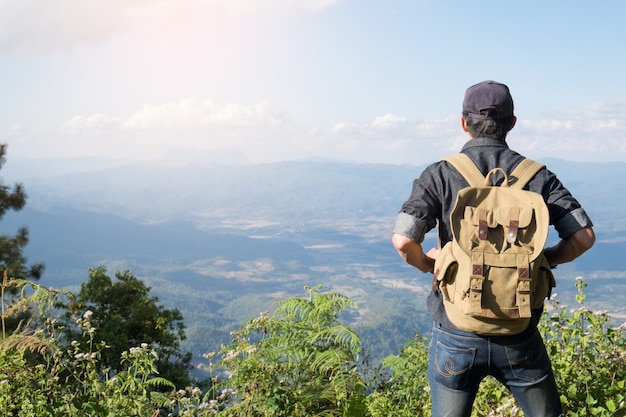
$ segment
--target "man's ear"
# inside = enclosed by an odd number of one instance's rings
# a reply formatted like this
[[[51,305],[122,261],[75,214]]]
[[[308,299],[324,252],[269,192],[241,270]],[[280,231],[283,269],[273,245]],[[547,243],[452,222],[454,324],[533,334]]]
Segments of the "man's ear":
[[[460,122],[461,126],[464,132],[468,132],[468,129],[466,121],[464,117],[462,116],[461,115]]]
[[[512,130],[516,123],[517,119],[517,117],[515,116],[513,116],[511,125],[509,129],[508,129],[509,131]]]

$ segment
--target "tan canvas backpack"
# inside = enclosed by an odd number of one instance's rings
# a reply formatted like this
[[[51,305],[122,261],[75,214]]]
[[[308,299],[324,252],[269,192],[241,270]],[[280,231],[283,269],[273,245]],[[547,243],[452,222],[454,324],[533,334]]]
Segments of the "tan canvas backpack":
[[[434,278],[442,293],[446,312],[452,323],[463,330],[483,335],[508,335],[520,333],[528,326],[532,309],[541,308],[555,283],[550,267],[542,252],[548,236],[549,216],[545,202],[540,194],[523,190],[524,185],[544,166],[529,159],[523,160],[509,175],[502,168],[495,168],[484,177],[470,158],[462,153],[443,159],[453,165],[468,181],[469,186],[459,191],[455,205],[449,217],[453,239],[443,247],[435,263]],[[492,185],[492,176],[498,170],[504,175],[504,182],[499,186]]]

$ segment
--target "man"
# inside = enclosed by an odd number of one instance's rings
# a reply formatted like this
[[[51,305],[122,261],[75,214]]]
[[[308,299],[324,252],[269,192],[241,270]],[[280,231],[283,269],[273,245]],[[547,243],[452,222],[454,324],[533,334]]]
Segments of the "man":
[[[447,318],[440,290],[435,284],[426,302],[434,320],[429,359],[428,377],[431,391],[433,417],[470,416],[474,400],[481,380],[488,375],[495,377],[511,391],[527,417],[549,417],[562,415],[562,409],[551,365],[542,339],[536,328],[543,310],[533,310],[529,326],[521,333],[510,336],[484,336],[460,330]],[[418,179],[414,181],[411,194],[398,214],[393,232],[392,242],[401,257],[408,263],[423,272],[432,274],[439,249],[432,249],[425,253],[421,244],[426,233],[437,226],[441,247],[452,239],[450,216],[459,190],[468,186],[467,182],[449,162],[441,161],[427,167]],[[508,147],[505,138],[516,122],[512,97],[506,85],[492,81],[484,81],[467,89],[464,99],[461,126],[470,138],[460,151],[470,157],[484,175],[494,168],[500,167],[509,173],[525,158]],[[552,172],[543,167],[524,188],[541,194],[548,207],[551,225],[555,227],[561,239],[555,246],[544,249],[545,256],[552,267],[574,260],[591,247],[595,241],[592,223],[581,206]]]

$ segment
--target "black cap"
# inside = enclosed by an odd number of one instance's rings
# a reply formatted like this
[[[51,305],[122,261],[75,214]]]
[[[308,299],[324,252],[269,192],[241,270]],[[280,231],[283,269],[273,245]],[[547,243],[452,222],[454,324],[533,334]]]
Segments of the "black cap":
[[[479,119],[493,118],[500,119],[508,117],[513,115],[514,109],[513,99],[507,86],[497,82],[488,80],[474,85],[466,89],[465,97],[463,103],[463,112],[468,113],[471,117]],[[496,111],[496,116],[494,117],[482,112],[490,109]]]

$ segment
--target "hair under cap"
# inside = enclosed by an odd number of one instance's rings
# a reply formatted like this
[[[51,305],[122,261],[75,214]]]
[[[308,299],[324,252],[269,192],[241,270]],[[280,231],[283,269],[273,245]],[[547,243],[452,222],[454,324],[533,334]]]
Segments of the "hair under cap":
[[[496,115],[495,119],[502,119],[513,115],[514,107],[513,100],[508,87],[505,85],[494,81],[488,80],[469,87],[466,91],[463,103],[463,113],[467,113],[474,118],[480,119],[495,118],[489,114],[489,110],[495,110]]]

